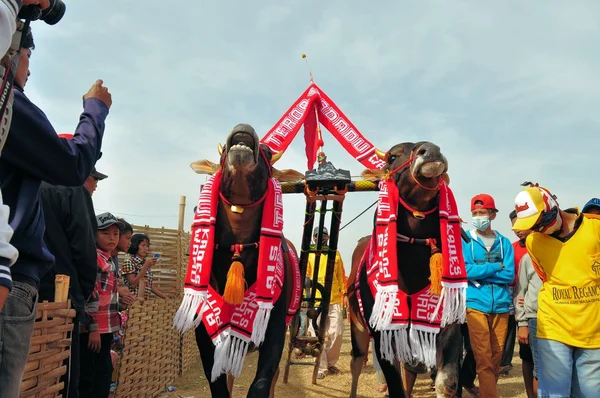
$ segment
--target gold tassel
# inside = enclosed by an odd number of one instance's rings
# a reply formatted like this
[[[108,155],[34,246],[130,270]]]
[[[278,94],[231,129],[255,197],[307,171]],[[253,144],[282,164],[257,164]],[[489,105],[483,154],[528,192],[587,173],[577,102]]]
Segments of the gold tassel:
[[[441,295],[442,287],[441,283],[443,270],[443,256],[435,246],[432,246],[432,254],[430,258],[430,277],[429,279],[431,283],[430,290],[433,294]]]
[[[223,298],[228,304],[237,305],[242,304],[244,298],[246,282],[244,276],[244,269],[243,264],[239,261],[235,260],[232,263],[228,272],[227,277]]]

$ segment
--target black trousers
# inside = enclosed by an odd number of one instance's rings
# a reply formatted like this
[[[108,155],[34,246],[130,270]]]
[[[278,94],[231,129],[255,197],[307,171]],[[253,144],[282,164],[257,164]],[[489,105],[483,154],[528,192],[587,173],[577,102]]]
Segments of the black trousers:
[[[67,358],[64,363],[67,367],[67,372],[60,379],[64,384],[65,388],[61,392],[61,397],[74,398],[79,398],[79,394],[78,390],[79,386],[80,370],[80,344],[79,321],[76,317],[73,321],[73,330],[71,334],[72,341],[70,358]]]
[[[508,321],[507,334],[504,347],[500,367],[512,365],[512,360],[514,353],[517,329],[517,323],[514,315],[510,315]]]
[[[466,354],[463,361],[460,371],[459,382],[460,387],[472,388],[474,386],[474,382],[477,375],[476,372],[476,364],[471,346],[469,334],[468,327],[466,323],[461,325],[461,329],[463,336],[464,346]],[[462,394],[461,388],[458,389]]]
[[[113,369],[110,352],[113,339],[113,333],[101,334],[101,346],[99,354],[88,349],[89,333],[83,333],[80,337],[80,369],[79,396],[87,398],[107,398],[110,392],[110,389]]]

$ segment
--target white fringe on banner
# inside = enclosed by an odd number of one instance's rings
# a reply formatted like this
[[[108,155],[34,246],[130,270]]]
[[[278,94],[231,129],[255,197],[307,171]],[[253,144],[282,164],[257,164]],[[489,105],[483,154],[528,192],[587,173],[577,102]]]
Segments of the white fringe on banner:
[[[376,354],[373,350],[372,354],[373,360],[373,367],[376,372],[381,371],[381,367]],[[375,347],[375,343],[373,338],[370,339],[371,343],[371,347]],[[365,357],[368,353],[368,349],[367,347],[367,352],[365,352]]]
[[[184,296],[181,304],[174,317],[174,322],[173,326],[182,333],[192,328],[196,328],[201,323],[205,304],[207,299],[207,292],[200,292],[189,289],[184,289]]]
[[[244,362],[249,348],[249,341],[245,338],[235,332],[224,331],[221,336],[226,333],[226,337],[218,342],[217,340],[214,356],[214,362],[211,374],[211,382],[215,382],[222,374],[229,373],[233,376],[236,377],[240,375],[242,371]]]
[[[380,332],[380,353],[382,358],[393,364],[396,359],[400,361],[406,361],[411,359],[411,353],[408,341],[407,325],[392,325],[392,328],[384,330]]]
[[[466,284],[449,284],[442,281],[442,291],[437,305],[430,319],[434,319],[438,317],[439,311],[443,303],[443,308],[441,322],[441,327],[444,327],[455,322],[464,323],[466,320]]]
[[[258,348],[264,340],[266,332],[270,318],[270,314],[273,307],[273,303],[260,302],[253,324],[251,338],[252,343]]]
[[[215,347],[214,358],[213,366],[211,374],[211,382],[215,382],[220,375],[227,372],[227,366],[226,366],[232,341],[230,340],[230,331],[222,331],[221,334],[222,339],[221,339],[215,343]]]
[[[384,287],[379,286],[376,294],[375,301],[370,319],[369,320],[371,327],[378,331],[382,331],[388,328],[392,320],[398,291],[398,287],[396,285]]]
[[[410,340],[413,360],[411,362],[424,363],[428,369],[436,365],[436,338],[437,334],[431,331],[415,329],[414,327],[411,327],[410,332]]]

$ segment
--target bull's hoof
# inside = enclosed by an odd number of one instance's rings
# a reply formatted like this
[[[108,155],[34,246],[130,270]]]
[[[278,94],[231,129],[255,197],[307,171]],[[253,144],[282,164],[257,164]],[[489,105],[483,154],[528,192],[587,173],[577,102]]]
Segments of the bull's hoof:
[[[436,385],[436,393],[437,397],[451,398],[456,397],[458,386],[458,381],[446,380],[442,383]]]

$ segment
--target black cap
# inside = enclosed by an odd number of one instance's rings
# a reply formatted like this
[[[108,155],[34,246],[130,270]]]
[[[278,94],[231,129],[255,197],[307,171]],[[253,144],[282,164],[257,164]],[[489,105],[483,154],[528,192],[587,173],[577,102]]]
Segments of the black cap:
[[[108,176],[104,174],[97,171],[95,167],[94,167],[89,175],[99,180],[102,180],[107,178]]]
[[[317,227],[315,227],[313,231],[313,236],[317,236],[319,231],[319,228]],[[326,227],[322,227],[323,235],[328,235],[328,231]]]

